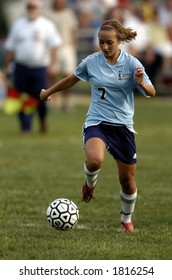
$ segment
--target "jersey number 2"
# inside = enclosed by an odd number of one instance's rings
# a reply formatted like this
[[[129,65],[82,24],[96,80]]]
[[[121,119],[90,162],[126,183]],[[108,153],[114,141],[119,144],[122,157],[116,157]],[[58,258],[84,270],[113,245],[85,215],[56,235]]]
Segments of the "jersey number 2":
[[[100,99],[104,100],[105,99],[105,95],[106,91],[105,88],[103,88],[99,87],[98,89],[101,93]]]

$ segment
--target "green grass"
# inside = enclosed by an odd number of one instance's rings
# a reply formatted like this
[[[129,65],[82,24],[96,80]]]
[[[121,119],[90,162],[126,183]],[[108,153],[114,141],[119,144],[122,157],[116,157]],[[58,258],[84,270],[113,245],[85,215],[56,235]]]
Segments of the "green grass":
[[[99,260],[156,259],[172,259],[172,253],[171,247],[172,241],[172,208],[171,204],[172,192],[172,158],[171,154],[172,140],[172,99],[155,99],[136,98],[135,128],[138,133],[136,137],[138,160],[137,174],[136,178],[138,190],[138,198],[133,219],[136,231],[133,235],[118,233],[120,218],[120,208],[118,175],[115,162],[110,155],[106,154],[104,165],[100,173],[99,180],[95,193],[96,199],[89,204],[81,203],[81,188],[83,181],[83,173],[84,151],[82,150],[81,129],[87,109],[86,105],[76,105],[74,112],[67,113],[51,108],[49,115],[50,128],[49,133],[44,137],[37,132],[38,123],[35,119],[34,134],[30,137],[21,137],[18,133],[18,124],[15,116],[7,116],[0,112],[0,216],[1,223],[0,228],[0,260],[50,260],[55,259],[60,260],[82,260],[95,259]],[[80,211],[80,217],[78,225],[75,229],[63,232],[55,230],[49,226],[46,220],[46,210],[50,202],[59,197],[65,197],[73,200],[77,205]]]

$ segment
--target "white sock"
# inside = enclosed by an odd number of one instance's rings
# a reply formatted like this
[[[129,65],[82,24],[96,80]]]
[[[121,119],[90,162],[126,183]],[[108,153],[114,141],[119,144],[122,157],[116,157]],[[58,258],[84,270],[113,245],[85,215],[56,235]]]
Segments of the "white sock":
[[[121,222],[127,223],[131,222],[131,218],[132,214],[134,211],[137,195],[137,189],[136,192],[134,194],[130,195],[126,194],[121,190],[120,195],[122,205]]]
[[[97,182],[98,172],[99,174],[100,169],[97,169],[99,170],[93,172],[88,170],[85,163],[84,164],[84,169],[85,179],[87,186],[91,188],[95,187],[95,186]]]

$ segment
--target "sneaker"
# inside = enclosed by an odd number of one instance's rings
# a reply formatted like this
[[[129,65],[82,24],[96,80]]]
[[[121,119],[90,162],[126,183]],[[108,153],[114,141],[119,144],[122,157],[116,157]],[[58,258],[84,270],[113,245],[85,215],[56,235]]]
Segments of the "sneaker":
[[[134,232],[134,227],[132,222],[127,223],[121,222],[121,228],[123,232],[127,232],[132,233]]]
[[[86,185],[86,184],[85,182],[82,188],[82,201],[86,202],[86,203],[90,202],[91,199],[94,199],[94,194],[93,196],[94,188],[96,187],[90,188]]]

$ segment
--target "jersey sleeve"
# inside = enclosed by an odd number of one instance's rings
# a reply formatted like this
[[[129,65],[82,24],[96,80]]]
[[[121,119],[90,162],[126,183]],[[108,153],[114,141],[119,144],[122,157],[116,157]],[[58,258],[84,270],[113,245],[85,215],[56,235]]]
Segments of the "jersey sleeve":
[[[87,69],[87,59],[84,59],[77,67],[74,72],[74,75],[77,77],[81,80],[85,82],[89,82],[89,77]]]

